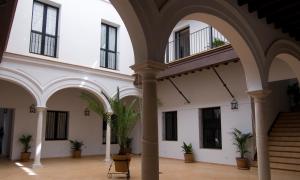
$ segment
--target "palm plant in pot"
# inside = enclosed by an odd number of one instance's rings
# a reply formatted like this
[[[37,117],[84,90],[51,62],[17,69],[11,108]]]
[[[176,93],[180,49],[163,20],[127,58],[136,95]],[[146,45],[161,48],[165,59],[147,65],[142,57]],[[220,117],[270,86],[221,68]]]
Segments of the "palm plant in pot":
[[[26,134],[22,135],[19,139],[19,141],[23,146],[23,151],[21,152],[21,156],[20,161],[22,162],[26,162],[30,160],[31,151],[30,153],[29,150],[31,147],[30,143],[32,138],[32,136],[30,135],[24,135]]]
[[[118,154],[112,157],[115,162],[115,170],[118,172],[128,172],[129,168],[129,163],[131,159],[130,155],[127,152],[128,146],[127,148],[129,136],[133,128],[134,127],[139,116],[139,113],[134,110],[135,100],[134,100],[127,106],[124,105],[121,100],[119,94],[119,89],[117,89],[117,95],[111,99],[104,94],[109,102],[113,112],[113,113],[110,117],[109,113],[104,110],[101,103],[93,96],[89,95],[91,94],[82,93],[81,97],[88,102],[89,108],[101,116],[106,116],[107,123],[109,124],[113,132],[116,134],[119,147],[120,147]]]
[[[247,149],[247,144],[249,139],[252,138],[252,134],[250,133],[243,133],[239,130],[235,128],[233,132],[232,131],[233,139],[233,145],[235,145],[237,150],[240,154],[240,157],[237,157],[236,160],[238,169],[249,169],[249,165],[248,160],[245,156],[249,151]]]
[[[70,140],[69,143],[70,141],[72,152],[72,157],[75,158],[80,158],[81,156],[81,151],[82,151],[81,149],[84,144],[82,144],[84,143],[77,140]]]
[[[185,163],[189,163],[193,162],[193,157],[192,148],[192,144],[190,143],[187,145],[184,141],[182,146],[181,146],[184,153],[184,157]]]

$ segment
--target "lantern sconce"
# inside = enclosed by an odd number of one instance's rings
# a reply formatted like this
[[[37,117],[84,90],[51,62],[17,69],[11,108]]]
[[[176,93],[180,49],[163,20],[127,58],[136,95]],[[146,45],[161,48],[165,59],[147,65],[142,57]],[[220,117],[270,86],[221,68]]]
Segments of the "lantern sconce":
[[[237,110],[238,108],[238,102],[234,97],[233,100],[231,102],[231,109],[233,110]]]
[[[34,104],[32,104],[29,108],[29,112],[32,113],[36,113],[36,109]]]
[[[84,113],[85,116],[90,116],[90,110],[87,108],[85,108]]]

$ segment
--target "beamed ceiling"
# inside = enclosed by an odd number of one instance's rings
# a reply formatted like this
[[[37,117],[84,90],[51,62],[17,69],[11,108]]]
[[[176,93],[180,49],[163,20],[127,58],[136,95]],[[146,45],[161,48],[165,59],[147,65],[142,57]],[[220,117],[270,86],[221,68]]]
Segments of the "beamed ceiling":
[[[252,13],[256,12],[259,19],[266,18],[267,25],[268,24],[274,24],[275,28],[280,29],[281,29],[283,33],[287,33],[298,41],[300,41],[300,0],[237,0],[239,6],[247,5],[248,6],[248,10],[251,14]]]
[[[156,5],[159,11],[160,10],[163,8],[163,7],[169,0],[154,0]]]

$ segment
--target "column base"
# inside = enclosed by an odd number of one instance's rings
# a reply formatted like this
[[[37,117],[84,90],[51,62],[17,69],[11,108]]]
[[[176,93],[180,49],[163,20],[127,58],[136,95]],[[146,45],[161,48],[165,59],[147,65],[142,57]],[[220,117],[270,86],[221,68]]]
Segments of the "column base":
[[[104,162],[111,162],[113,160],[110,158],[106,158],[105,157]]]
[[[33,169],[42,168],[44,166],[40,163],[34,163],[32,166]]]

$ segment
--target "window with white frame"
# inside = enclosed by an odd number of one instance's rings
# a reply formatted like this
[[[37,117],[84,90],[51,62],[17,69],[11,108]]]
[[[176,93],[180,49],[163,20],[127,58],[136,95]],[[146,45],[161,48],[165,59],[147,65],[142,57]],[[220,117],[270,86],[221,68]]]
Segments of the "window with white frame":
[[[116,70],[117,68],[117,27],[112,26],[104,23],[102,23],[101,26],[101,41],[100,60],[100,67],[109,68],[107,69],[112,69]]]
[[[31,30],[30,43],[29,51],[31,53],[48,56],[53,57],[57,57],[57,50],[58,28],[58,16],[59,10],[58,8],[38,1],[34,1],[33,3],[32,18]]]
[[[177,141],[178,137],[177,136],[177,111],[171,111],[169,112],[164,112],[163,115],[163,140],[168,141]]]

